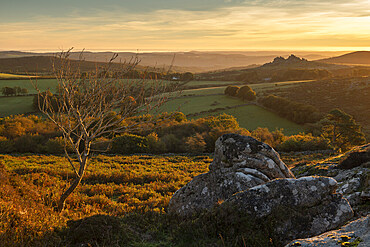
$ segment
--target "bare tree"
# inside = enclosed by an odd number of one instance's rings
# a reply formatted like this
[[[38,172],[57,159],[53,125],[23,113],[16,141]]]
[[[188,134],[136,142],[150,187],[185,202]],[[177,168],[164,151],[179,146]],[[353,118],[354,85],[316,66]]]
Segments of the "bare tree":
[[[120,75],[126,75],[135,68],[139,61],[136,57],[128,62],[121,63],[119,72],[111,69],[118,66],[112,62],[118,55],[113,56],[107,66],[102,69],[97,68],[92,73],[81,72],[80,66],[83,62],[82,55],[77,66],[74,60],[72,67],[69,57],[70,51],[60,53],[56,58],[53,69],[58,83],[57,94],[53,95],[49,92],[41,92],[37,86],[37,82],[33,83],[39,95],[38,102],[40,111],[44,113],[52,122],[58,126],[63,135],[65,143],[65,154],[76,176],[69,187],[60,197],[58,204],[58,211],[62,211],[67,198],[75,189],[81,181],[88,165],[88,161],[91,154],[91,144],[98,138],[111,133],[119,133],[135,127],[135,124],[127,125],[124,120],[128,117],[148,112],[164,103],[169,98],[169,93],[177,90],[177,86],[168,82],[155,80],[139,80],[123,79]],[[67,146],[72,147],[74,157],[69,152]]]

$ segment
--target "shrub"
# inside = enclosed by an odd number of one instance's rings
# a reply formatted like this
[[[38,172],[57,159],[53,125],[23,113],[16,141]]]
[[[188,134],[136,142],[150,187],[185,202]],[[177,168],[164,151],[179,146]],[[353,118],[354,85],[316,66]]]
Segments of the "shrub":
[[[186,115],[184,113],[180,112],[175,112],[169,113],[165,112],[163,113],[162,113],[157,117],[158,121],[161,120],[173,120],[180,123],[180,122],[184,122],[187,121]]]
[[[2,135],[7,136],[5,137],[10,138],[12,139],[26,134],[25,129],[20,122],[7,122],[4,125],[3,129],[2,127]]]
[[[274,138],[272,134],[267,128],[262,128],[260,127],[251,132],[251,136],[258,140],[262,142],[264,142],[270,145],[271,146],[273,146],[274,142]]]
[[[205,120],[205,124],[210,128],[218,127],[226,129],[239,129],[239,125],[236,119],[236,118],[231,115],[223,114],[220,115],[215,117],[214,116],[210,116],[204,119]]]
[[[286,152],[297,151],[306,151],[325,150],[330,149],[330,147],[329,143],[326,139],[319,137],[315,137],[311,135],[295,135],[288,137],[284,142],[277,146],[277,150]]]
[[[198,133],[193,136],[187,138],[185,142],[187,152],[194,153],[202,153],[205,151],[206,145],[206,141],[205,143],[203,136],[200,134]]]
[[[44,143],[45,139],[43,136],[39,135],[24,135],[19,137],[14,140],[15,144],[14,146],[16,152],[25,153],[27,152],[34,153],[40,152],[40,147],[42,150],[42,146]]]
[[[42,153],[55,154],[61,154],[65,152],[64,149],[65,143],[63,137],[55,137],[57,138],[50,139],[43,145],[40,147],[39,145],[40,150],[38,150],[44,152]],[[72,151],[72,146],[67,144],[67,149],[68,151]]]
[[[241,87],[237,92],[237,97],[243,100],[252,101],[256,99],[256,94],[250,87],[246,85],[246,86]]]
[[[99,137],[101,138],[97,138],[92,144],[91,148],[93,151],[104,152],[108,151],[110,147],[112,140],[104,137]]]
[[[275,112],[279,115],[292,121],[299,124],[310,123],[314,123],[318,121],[321,117],[320,111],[311,105],[308,105],[290,100],[282,97],[273,95],[269,95],[258,100],[259,103]]]
[[[161,140],[165,146],[166,152],[180,153],[185,151],[183,141],[177,137],[173,134],[167,134],[161,138]]]
[[[5,137],[1,136],[0,137],[0,153],[10,153],[15,151],[14,142],[15,141],[9,140]]]
[[[144,137],[136,135],[126,133],[122,135],[114,138],[113,137],[111,151],[112,153],[127,154],[139,153],[143,153],[148,151],[148,146],[147,139]]]
[[[239,89],[239,87],[237,86],[227,86],[224,92],[225,95],[234,96],[236,96]]]
[[[269,131],[268,128],[262,128],[260,127],[255,130],[251,132],[251,136],[260,141],[269,144],[270,146],[275,147],[283,142],[286,138],[287,137],[283,134],[282,130],[276,130],[272,132]]]
[[[158,133],[152,132],[146,137],[147,139],[149,152],[152,153],[161,153],[165,152],[165,145],[159,138],[157,134]]]

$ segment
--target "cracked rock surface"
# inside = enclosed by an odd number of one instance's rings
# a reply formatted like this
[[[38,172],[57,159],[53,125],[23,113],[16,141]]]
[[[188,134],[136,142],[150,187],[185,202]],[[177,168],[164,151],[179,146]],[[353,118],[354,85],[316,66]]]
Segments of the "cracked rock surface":
[[[370,245],[370,215],[353,221],[348,224],[337,230],[330,231],[320,235],[311,238],[303,239],[298,239],[293,241],[286,245],[286,247],[294,246],[311,247],[315,247],[324,246],[328,247],[347,246],[353,246],[364,247]]]
[[[241,212],[256,218],[260,218],[269,221],[274,222],[274,233],[280,237],[281,241],[304,237],[313,236],[339,227],[352,218],[353,212],[351,207],[346,199],[342,198],[342,194],[334,194],[338,184],[334,179],[327,177],[311,177],[313,176],[296,179],[277,179],[236,194],[225,201],[223,205],[231,206]]]
[[[355,213],[356,217],[366,216],[366,215],[370,214],[370,209],[369,205],[370,199],[370,144],[369,144],[356,148],[357,151],[352,151],[346,154],[344,159],[338,164],[335,162],[311,164],[299,166],[292,169],[292,170],[297,177],[314,175],[312,174],[319,174],[323,176],[333,177],[338,183],[337,193],[343,194],[343,197],[348,200]]]
[[[190,216],[204,209],[208,209],[232,196],[234,194],[265,183],[277,178],[295,178],[289,169],[281,160],[278,153],[270,146],[251,137],[243,136],[235,134],[225,134],[216,141],[214,159],[209,168],[209,172],[196,177],[186,185],[175,193],[171,199],[169,205],[169,212],[178,214],[182,216]]]

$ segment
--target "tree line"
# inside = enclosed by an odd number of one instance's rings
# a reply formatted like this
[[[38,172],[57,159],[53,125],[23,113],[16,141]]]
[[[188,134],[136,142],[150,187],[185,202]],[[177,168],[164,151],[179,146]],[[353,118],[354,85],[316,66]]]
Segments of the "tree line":
[[[224,94],[229,96],[236,97],[237,97],[243,100],[250,101],[254,101],[256,98],[256,92],[251,89],[248,85],[246,85],[241,87],[235,86],[227,86],[224,92]]]
[[[119,71],[103,70],[98,72],[97,78],[116,78],[139,79],[143,79],[154,80],[161,79],[159,80],[180,81],[190,81],[194,79],[194,74],[190,72],[186,72],[182,73],[178,72],[170,72],[164,71],[160,72],[154,71],[145,71],[133,69],[125,72],[123,71]],[[80,77],[83,79],[88,77],[92,73],[88,72],[81,72],[81,73]]]
[[[350,115],[336,109],[327,114],[322,120],[311,126],[311,133],[287,136],[280,130],[271,131],[266,128],[259,128],[255,130],[247,130],[240,127],[236,119],[232,116],[224,114],[217,116],[211,116],[194,120],[188,120],[183,113],[163,113],[159,115],[146,115],[127,118],[121,125],[136,125],[135,129],[119,134],[107,134],[99,138],[92,143],[93,151],[120,154],[149,153],[159,154],[164,153],[213,153],[216,139],[225,133],[238,133],[244,135],[249,135],[272,146],[277,150],[286,152],[330,149],[339,150],[346,150],[353,146],[362,144],[366,141],[360,127]],[[63,154],[65,145],[62,134],[52,122],[36,116],[26,116],[19,115],[0,119],[0,153],[29,153]],[[118,114],[112,112],[112,118],[120,118]],[[71,151],[71,146],[66,147]],[[113,130],[118,126],[112,126]]]
[[[269,96],[262,97],[258,99],[258,103],[259,103],[265,107],[272,110],[281,116],[296,123],[301,124],[310,123],[314,123],[321,119],[322,115],[317,108],[314,107],[314,106],[289,100],[289,99],[283,97],[272,95],[267,95]]]
[[[26,88],[22,88],[18,86],[12,87],[8,87],[6,86],[1,89],[2,94],[5,96],[12,96],[25,95],[29,93],[28,89]]]

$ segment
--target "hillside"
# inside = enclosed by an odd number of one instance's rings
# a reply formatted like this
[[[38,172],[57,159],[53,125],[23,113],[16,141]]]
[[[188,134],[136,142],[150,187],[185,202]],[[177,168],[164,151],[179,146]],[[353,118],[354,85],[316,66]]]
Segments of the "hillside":
[[[118,52],[118,60],[129,60],[137,55],[140,60],[140,65],[144,66],[159,67],[168,66],[172,65],[174,70],[180,72],[184,72],[188,71],[197,73],[215,70],[225,69],[235,67],[246,67],[255,64],[262,64],[270,62],[277,56],[282,56],[287,57],[290,52],[280,51],[216,51],[211,52],[207,51],[171,52]],[[108,62],[114,53],[109,51],[105,52],[96,52],[84,51],[84,58],[86,61],[99,62]],[[13,51],[0,51],[0,58],[15,58],[35,56],[52,56],[56,53],[40,53]],[[296,54],[309,60],[325,58],[342,54],[337,52],[299,52]],[[71,59],[78,59],[80,55],[80,52],[71,52]]]
[[[224,80],[245,82],[252,83],[264,82],[269,81],[273,82],[293,80],[305,80],[320,79],[332,76],[333,75],[337,75],[339,71],[342,73],[352,73],[347,71],[350,67],[343,65],[339,65],[323,63],[322,62],[310,61],[304,58],[300,58],[292,54],[286,58],[280,56],[270,60],[272,62],[265,63],[264,65],[253,68],[229,70],[215,71],[199,74],[199,78],[203,80]]]
[[[25,57],[5,58],[0,58],[0,72],[5,73],[17,74],[18,73],[22,74],[33,73],[44,74],[48,74],[52,73],[53,63],[58,67],[60,64],[60,59],[55,58],[51,56],[29,56]],[[108,64],[104,62],[97,62],[85,61],[71,60],[71,67],[75,68],[79,66],[82,71],[92,71],[96,69],[96,67],[101,68],[105,68]],[[118,63],[114,63],[112,69],[118,69],[122,68],[122,65]],[[139,69],[144,70],[144,66],[138,66],[135,68]]]
[[[331,80],[332,79],[315,81],[308,83],[300,84],[300,87],[294,87],[278,88],[270,90],[266,90],[265,94],[272,94],[282,96],[294,101],[296,101],[315,106],[317,108],[322,112],[325,113],[335,108],[339,108],[343,110],[354,117],[357,122],[362,125],[364,131],[369,139],[370,135],[370,104],[369,100],[370,90],[370,77],[366,77],[362,78],[350,78]]]
[[[335,57],[324,59],[318,60],[316,61],[320,62],[335,64],[345,64],[364,65],[370,65],[370,51],[358,51],[356,52],[350,53],[343,55]]]

